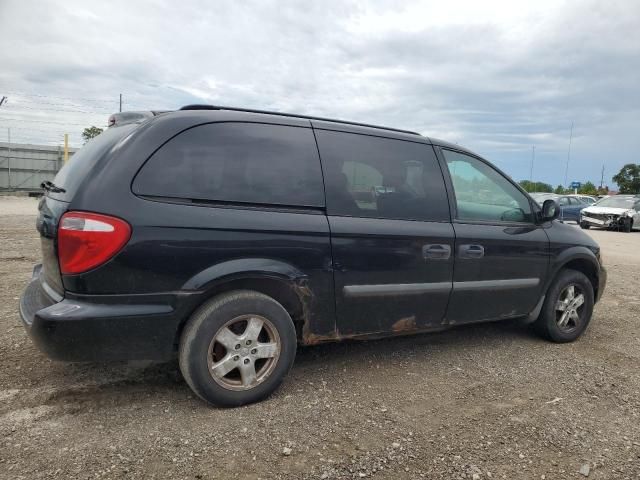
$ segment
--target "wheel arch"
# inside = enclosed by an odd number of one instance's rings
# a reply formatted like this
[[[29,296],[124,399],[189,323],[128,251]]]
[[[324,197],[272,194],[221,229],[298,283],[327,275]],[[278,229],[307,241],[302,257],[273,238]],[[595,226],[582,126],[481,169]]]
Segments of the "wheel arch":
[[[544,289],[545,295],[553,281],[562,270],[567,269],[571,269],[582,272],[589,280],[592,285],[595,299],[599,299],[600,277],[600,266],[597,257],[592,251],[585,247],[574,247],[563,252],[556,260],[552,273],[549,277]]]
[[[219,295],[235,290],[250,290],[262,293],[272,298],[282,305],[292,318],[296,331],[297,339],[301,340],[303,331],[309,320],[309,303],[311,295],[307,280],[307,276],[293,266],[284,262],[268,259],[255,258],[233,260],[212,266],[202,271],[187,281],[183,286],[183,290],[199,290],[198,300],[193,306],[191,310],[180,323],[176,332],[175,345],[179,340],[185,325],[194,312],[205,302]]]

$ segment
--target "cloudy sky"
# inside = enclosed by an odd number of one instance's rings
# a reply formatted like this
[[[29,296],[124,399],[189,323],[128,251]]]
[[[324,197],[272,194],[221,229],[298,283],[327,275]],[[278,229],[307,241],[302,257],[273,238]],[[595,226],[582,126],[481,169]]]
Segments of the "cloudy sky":
[[[516,179],[529,179],[533,145],[535,149],[534,178],[556,185],[564,180],[571,126],[574,122],[568,180],[600,182],[601,167],[605,165],[605,184],[624,163],[640,163],[640,1],[454,1],[413,2],[275,1],[48,1],[0,0],[0,95],[9,99],[0,109],[0,141],[4,141],[9,126],[13,142],[58,144],[66,131],[74,144],[81,144],[80,133],[87,125],[105,125],[108,115],[118,109],[118,95],[122,93],[124,110],[173,109],[188,103],[210,103],[306,113],[405,128],[464,145],[495,162]]]

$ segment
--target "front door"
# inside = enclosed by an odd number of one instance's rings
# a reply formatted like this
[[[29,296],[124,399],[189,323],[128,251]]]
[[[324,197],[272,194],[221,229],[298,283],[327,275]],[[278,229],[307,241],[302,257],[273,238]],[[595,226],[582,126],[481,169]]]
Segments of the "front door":
[[[506,177],[483,160],[461,152],[443,149],[442,152],[452,185],[453,225],[455,232],[455,265],[452,296],[447,313],[447,321],[452,324],[517,317],[528,314],[533,310],[540,299],[549,261],[549,242],[545,230],[535,223],[533,210],[528,198]]]
[[[412,141],[325,130],[314,123],[325,178],[326,200],[332,248],[338,334],[345,337],[366,334],[402,333],[437,327],[443,320],[452,284],[454,239],[443,176],[432,146],[420,137]]]

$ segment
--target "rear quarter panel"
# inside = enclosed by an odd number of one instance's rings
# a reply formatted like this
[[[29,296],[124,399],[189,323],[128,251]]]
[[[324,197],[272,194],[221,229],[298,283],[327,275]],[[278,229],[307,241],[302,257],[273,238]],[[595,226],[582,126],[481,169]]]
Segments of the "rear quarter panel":
[[[335,327],[335,312],[329,230],[326,216],[318,212],[297,213],[280,209],[233,208],[144,199],[133,194],[131,188],[133,179],[146,160],[169,139],[190,127],[216,121],[233,121],[237,116],[233,112],[185,111],[154,119],[140,126],[136,132],[120,144],[110,160],[99,165],[71,202],[70,209],[98,212],[123,218],[132,225],[132,236],[127,245],[109,262],[85,274],[63,277],[65,289],[78,294],[144,294],[185,291],[202,292],[199,302],[206,300],[206,282],[201,281],[214,266],[238,259],[270,259],[304,274],[313,299],[308,318],[312,331],[325,334],[332,332]],[[309,127],[308,120],[286,119],[261,115],[260,122]],[[237,115],[239,121],[252,121],[245,115]]]

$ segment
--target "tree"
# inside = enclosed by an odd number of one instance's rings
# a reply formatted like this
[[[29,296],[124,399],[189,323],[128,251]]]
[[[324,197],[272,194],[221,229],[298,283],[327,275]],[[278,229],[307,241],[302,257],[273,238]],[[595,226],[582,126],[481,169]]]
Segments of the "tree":
[[[586,183],[581,186],[578,190],[579,195],[580,194],[589,195],[595,195],[599,192],[598,191],[596,187],[592,182],[588,181]]]
[[[553,192],[553,187],[549,184],[541,182],[532,182],[528,180],[523,180],[518,183],[528,192]]]
[[[83,138],[85,144],[90,140],[103,132],[103,129],[95,126],[92,126],[88,128],[85,128],[82,134],[82,138]]]
[[[640,165],[631,163],[623,166],[619,173],[611,178],[617,183],[620,188],[620,193],[640,193]]]
[[[561,185],[559,185],[555,188],[554,193],[558,195],[563,195],[565,192],[565,188]]]

